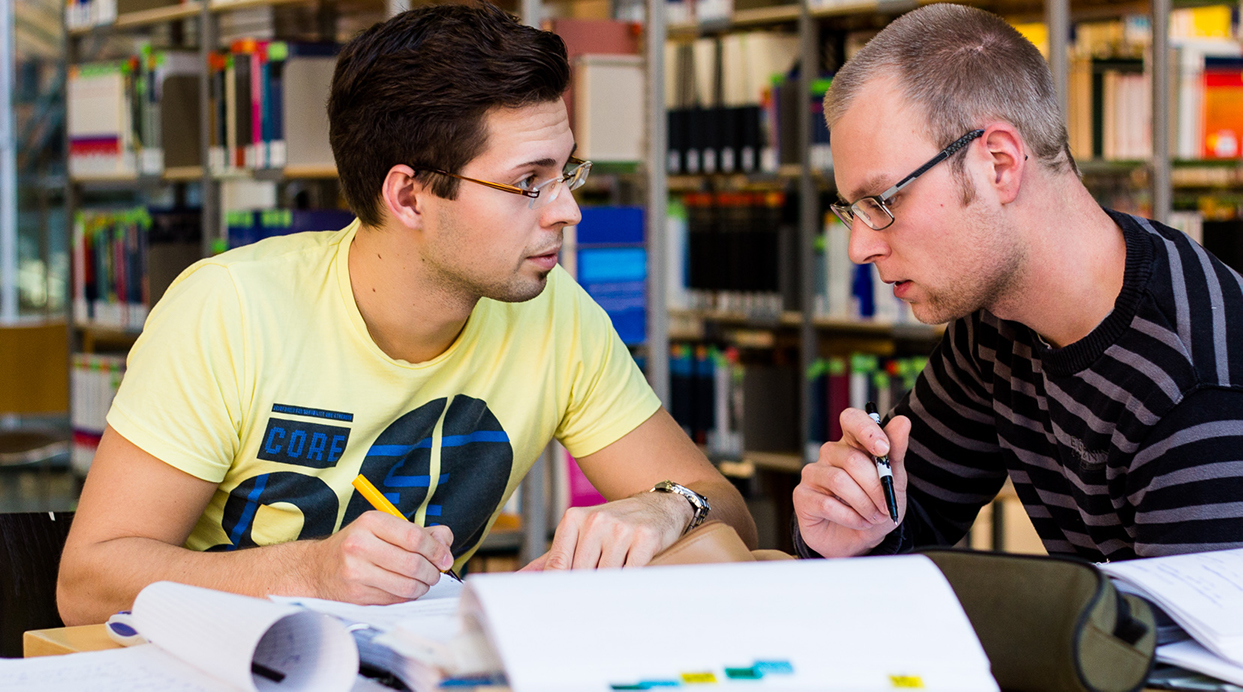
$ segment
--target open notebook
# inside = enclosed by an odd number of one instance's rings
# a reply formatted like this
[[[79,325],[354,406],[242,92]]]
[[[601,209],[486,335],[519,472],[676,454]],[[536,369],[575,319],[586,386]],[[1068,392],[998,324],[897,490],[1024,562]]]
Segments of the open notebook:
[[[395,606],[358,606],[314,599],[257,599],[162,582],[145,588],[133,607],[137,629],[153,643],[119,651],[0,663],[0,692],[12,689],[78,690],[306,690],[343,691],[371,685],[356,676],[360,664],[391,672],[417,692],[430,692],[451,678],[456,690],[470,682],[493,683],[501,673],[513,692],[582,692],[702,686],[751,690],[890,690],[908,688],[961,692],[996,691],[987,658],[949,584],[929,559],[921,556],[662,567],[648,569],[471,575],[464,587],[439,585],[425,599]]]
[[[290,605],[169,582],[156,582],[141,591],[133,606],[133,619],[141,634],[152,643],[126,649],[21,660],[0,660],[0,691],[35,689],[50,692],[171,690],[176,692],[221,691],[309,690],[340,691],[369,688],[369,682],[358,677],[359,653],[345,623],[331,616]]]

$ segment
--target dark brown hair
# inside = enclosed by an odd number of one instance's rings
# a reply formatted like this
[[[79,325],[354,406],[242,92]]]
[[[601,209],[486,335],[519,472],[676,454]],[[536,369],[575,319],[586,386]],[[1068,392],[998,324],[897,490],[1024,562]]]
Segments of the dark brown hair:
[[[362,223],[373,226],[382,223],[381,185],[391,167],[399,164],[440,169],[455,173],[486,149],[485,115],[494,108],[516,108],[559,99],[568,86],[569,70],[565,45],[560,36],[520,24],[515,18],[485,1],[466,4],[422,6],[402,13],[361,33],[344,47],[337,62],[328,102],[329,134],[343,194]],[[416,177],[425,184],[430,179],[432,193],[451,200],[457,195],[459,180],[422,171]]]

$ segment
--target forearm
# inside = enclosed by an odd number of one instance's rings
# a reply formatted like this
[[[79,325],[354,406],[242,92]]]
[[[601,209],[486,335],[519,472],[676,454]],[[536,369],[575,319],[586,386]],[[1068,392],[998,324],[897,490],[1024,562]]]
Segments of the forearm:
[[[720,521],[733,527],[748,548],[755,549],[758,543],[756,526],[740,493],[728,480],[723,478],[719,480],[703,481],[686,485],[707,498],[712,508],[707,519]]]
[[[199,552],[144,537],[124,537],[87,545],[67,547],[61,563],[57,592],[58,605],[62,618],[67,625],[99,623],[117,611],[130,608],[139,591],[152,582],[166,580],[260,597],[271,595],[318,595],[309,549],[317,542],[303,541],[228,552]]]

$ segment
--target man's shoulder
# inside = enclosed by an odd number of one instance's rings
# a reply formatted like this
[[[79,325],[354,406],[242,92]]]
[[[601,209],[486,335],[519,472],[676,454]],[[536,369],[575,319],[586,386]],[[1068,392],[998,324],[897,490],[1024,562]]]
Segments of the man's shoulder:
[[[208,259],[210,263],[229,267],[233,269],[262,271],[274,268],[284,263],[316,261],[336,255],[350,228],[334,231],[301,232],[269,238],[230,250]]]
[[[346,228],[339,231],[303,232],[266,239],[230,250],[198,261],[179,276],[176,283],[229,282],[243,294],[266,289],[296,291],[311,276],[326,276],[336,260]]]
[[[1181,231],[1148,219],[1128,216],[1130,232],[1139,233],[1151,243],[1153,250],[1150,279],[1145,287],[1146,300],[1140,302],[1132,328],[1141,333],[1151,349],[1170,351],[1172,356],[1184,361],[1194,374],[1188,376],[1187,386],[1208,385],[1243,385],[1243,349],[1236,346],[1231,336],[1243,330],[1243,278],[1238,273]]]

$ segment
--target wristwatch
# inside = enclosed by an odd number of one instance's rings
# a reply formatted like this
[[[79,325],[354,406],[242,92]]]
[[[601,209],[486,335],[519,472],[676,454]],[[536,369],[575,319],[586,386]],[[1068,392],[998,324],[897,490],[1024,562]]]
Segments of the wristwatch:
[[[705,520],[711,509],[708,498],[682,485],[673,482],[668,479],[655,485],[649,492],[675,493],[684,496],[690,504],[694,513],[690,522],[683,532],[684,534],[701,525]]]

